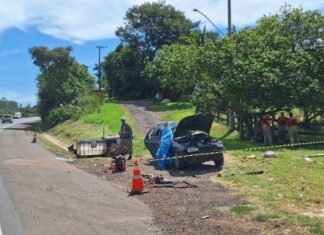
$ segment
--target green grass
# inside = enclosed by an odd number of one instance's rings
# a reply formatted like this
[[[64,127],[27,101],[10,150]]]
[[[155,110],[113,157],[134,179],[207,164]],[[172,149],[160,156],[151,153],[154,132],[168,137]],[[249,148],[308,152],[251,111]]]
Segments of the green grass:
[[[121,105],[116,101],[113,100],[108,102],[101,106],[97,113],[88,114],[81,117],[80,120],[90,124],[105,125],[109,134],[113,133],[117,133],[118,134],[120,126],[120,120],[121,116],[126,115]],[[126,118],[129,119],[129,117]]]
[[[240,215],[248,214],[253,211],[255,210],[255,208],[248,206],[242,205],[239,205],[231,207],[230,211]]]
[[[254,220],[260,222],[266,222],[270,220],[277,219],[280,217],[278,215],[270,214],[259,214],[255,216]]]
[[[50,134],[65,142],[65,143],[72,144],[79,140],[83,140],[100,139],[104,134],[105,136],[112,135],[118,135],[120,128],[121,123],[120,120],[121,116],[125,115],[128,122],[132,128],[134,133],[133,146],[134,144],[134,156],[140,156],[147,152],[143,142],[143,137],[140,133],[136,123],[132,116],[127,109],[126,109],[115,100],[111,100],[102,105],[98,111],[98,112],[82,116],[79,120],[75,121],[70,120],[58,125],[49,131],[49,135]]]
[[[152,105],[153,110],[159,113],[162,120],[165,121],[171,120],[175,121],[179,121],[185,117],[191,115],[195,114],[195,107],[191,103],[185,102],[175,102],[163,103],[154,101],[153,100]]]
[[[324,160],[317,159],[315,163],[309,163],[305,161],[304,156],[310,154],[315,154],[323,151],[323,147],[313,145],[302,148],[292,148],[278,149],[274,150],[280,155],[276,158],[264,159],[262,155],[264,151],[236,151],[230,152],[231,156],[229,162],[224,170],[224,177],[222,178],[224,182],[240,189],[240,195],[249,198],[257,204],[274,214],[279,215],[283,221],[290,222],[302,226],[306,226],[313,230],[319,231],[323,228],[317,224],[324,224],[324,219],[320,217],[302,221],[298,218],[302,215],[309,212],[316,214],[319,210],[324,201],[324,180],[323,176],[324,168]],[[248,175],[245,173],[263,170],[265,174],[255,175]],[[254,159],[249,159],[244,157],[252,154],[258,156]],[[214,177],[213,181],[219,181],[219,177]],[[262,210],[257,213],[264,214]],[[262,220],[261,216],[256,220]]]

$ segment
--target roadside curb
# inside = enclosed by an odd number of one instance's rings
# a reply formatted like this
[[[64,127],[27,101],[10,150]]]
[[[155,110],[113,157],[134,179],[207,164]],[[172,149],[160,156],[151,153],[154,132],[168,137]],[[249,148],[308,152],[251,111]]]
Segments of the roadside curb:
[[[68,149],[68,145],[64,143],[49,135],[45,133],[42,133],[41,136],[45,138],[45,139],[49,141],[55,145],[66,151],[70,151]]]

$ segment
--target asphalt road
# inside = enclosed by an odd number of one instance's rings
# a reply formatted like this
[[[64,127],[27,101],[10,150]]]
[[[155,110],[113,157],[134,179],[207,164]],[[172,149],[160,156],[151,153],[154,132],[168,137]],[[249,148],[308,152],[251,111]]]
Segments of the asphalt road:
[[[14,124],[0,124],[0,234],[7,235],[70,234],[117,234],[160,234],[159,230],[153,225],[152,213],[147,206],[134,197],[128,197],[126,193],[127,184],[124,192],[120,191],[111,183],[104,179],[86,173],[63,161],[56,159],[56,155],[48,151],[40,143],[31,143],[32,135],[25,131],[29,124],[38,120],[36,118],[14,120]]]

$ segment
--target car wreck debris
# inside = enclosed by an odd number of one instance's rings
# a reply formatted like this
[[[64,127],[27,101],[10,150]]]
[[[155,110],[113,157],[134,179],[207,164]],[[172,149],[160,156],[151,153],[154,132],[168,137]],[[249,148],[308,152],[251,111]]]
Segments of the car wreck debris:
[[[214,116],[209,114],[199,114],[186,117],[179,122],[168,122],[168,124],[171,128],[174,136],[171,149],[171,155],[174,159],[176,168],[181,170],[186,169],[189,164],[196,164],[211,160],[214,161],[216,167],[221,167],[224,163],[224,157],[223,155],[224,147],[222,142],[214,138],[209,135],[214,118]],[[145,145],[155,159],[156,157],[156,153],[160,145],[163,127],[167,124],[165,123],[160,123],[153,127],[152,127],[146,135],[144,141]]]

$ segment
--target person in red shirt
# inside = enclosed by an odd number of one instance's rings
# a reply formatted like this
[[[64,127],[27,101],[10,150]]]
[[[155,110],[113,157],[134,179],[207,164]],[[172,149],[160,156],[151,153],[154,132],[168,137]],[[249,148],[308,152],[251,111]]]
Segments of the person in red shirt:
[[[287,120],[287,124],[288,132],[290,140],[291,145],[292,144],[300,142],[299,141],[297,129],[297,121],[295,117],[293,117],[293,113],[290,112],[289,114],[289,118]]]
[[[278,126],[278,142],[281,143],[281,144],[285,142],[286,129],[287,117],[284,116],[284,112],[281,112],[280,116],[277,120]]]
[[[262,117],[262,131],[263,129],[264,142],[265,146],[272,145],[272,133],[270,125],[271,123],[271,119],[269,114],[268,114]]]

